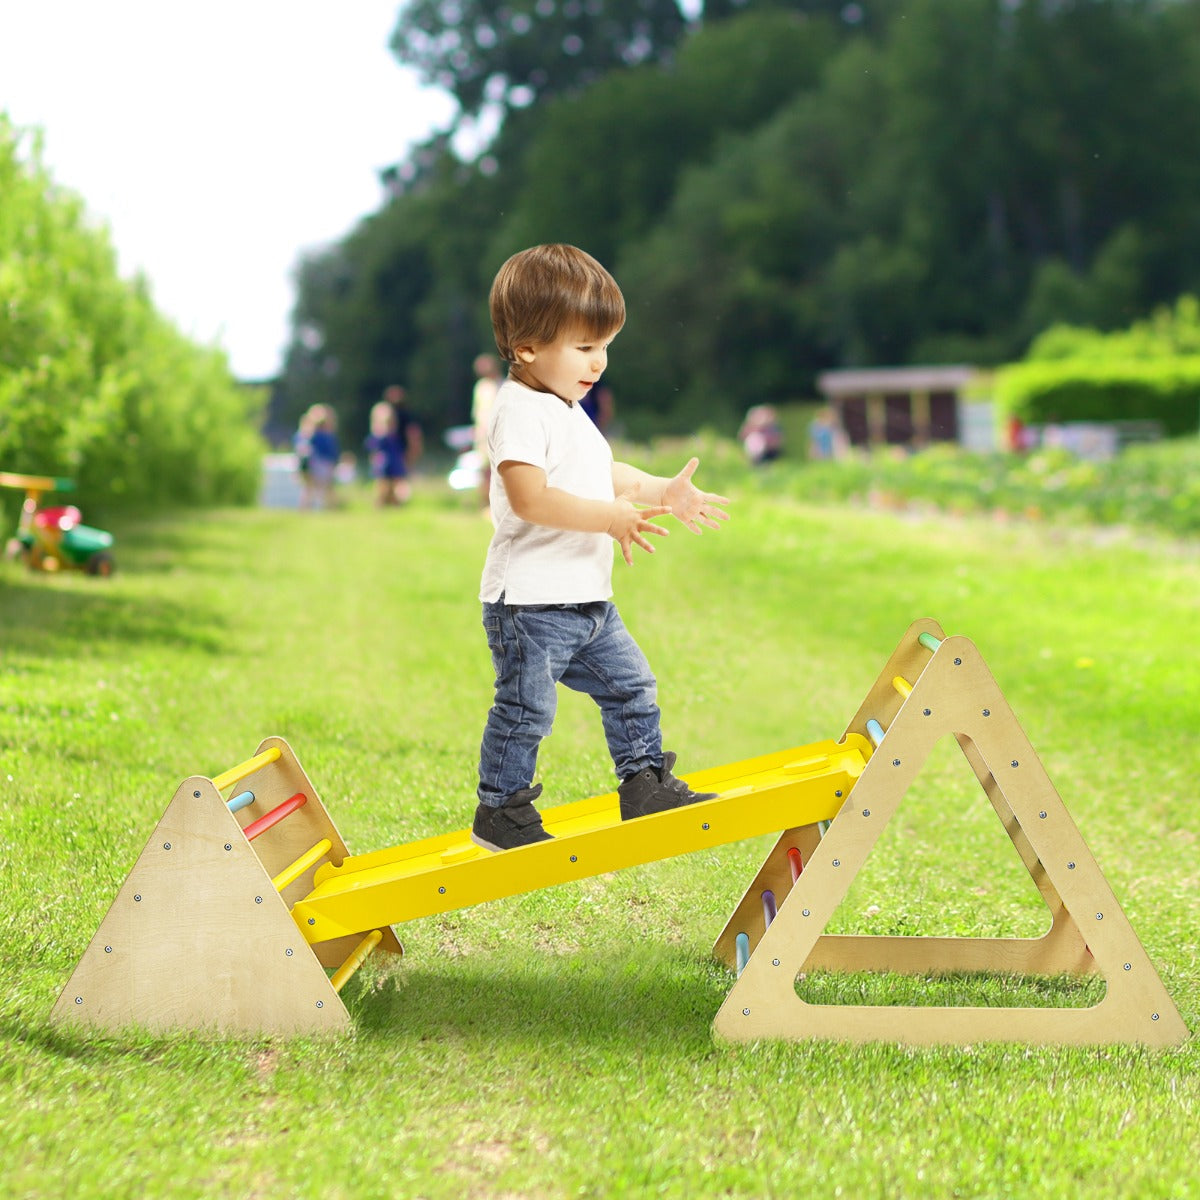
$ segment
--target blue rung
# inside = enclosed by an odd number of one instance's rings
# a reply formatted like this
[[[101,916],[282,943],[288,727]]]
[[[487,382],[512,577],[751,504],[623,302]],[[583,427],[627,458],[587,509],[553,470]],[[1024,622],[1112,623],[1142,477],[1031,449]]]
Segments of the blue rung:
[[[232,797],[227,803],[229,809],[231,813],[235,813],[253,803],[255,799],[254,793],[250,791],[245,791],[236,796]]]
[[[866,730],[874,745],[878,747],[884,736],[884,732],[878,721],[874,719],[869,719],[866,723]]]
[[[736,935],[736,956],[737,972],[739,977],[747,964],[749,957],[749,939],[747,934],[743,932]]]

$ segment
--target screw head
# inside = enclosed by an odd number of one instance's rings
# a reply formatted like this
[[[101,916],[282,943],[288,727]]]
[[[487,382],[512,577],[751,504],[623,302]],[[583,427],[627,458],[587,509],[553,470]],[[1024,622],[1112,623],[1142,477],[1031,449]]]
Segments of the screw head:
[[[1160,1018],[1159,1013],[1155,1012],[1152,1015],[1152,1020],[1157,1022]]]
[[[865,817],[870,817],[871,813],[869,809],[863,809],[861,814]]]
[[[901,761],[898,757],[893,760],[893,766],[897,766],[901,765]]]
[[[134,894],[134,902],[141,902],[142,898],[141,894]]]
[[[447,889],[443,886],[439,886],[439,894],[445,894],[446,890]]]
[[[772,960],[773,966],[778,967],[780,964],[780,959],[776,958]]]
[[[840,799],[843,795],[842,789],[835,789],[835,797]]]
[[[575,864],[578,860],[576,855],[572,854],[570,857],[570,862]]]
[[[1043,810],[1039,812],[1039,818],[1045,820],[1043,819],[1047,819],[1047,811]]]
[[[231,851],[232,847],[231,843],[225,843],[224,848],[226,852]]]
[[[75,999],[75,1004],[80,1006],[83,1002],[82,996],[77,996]]]
[[[323,1001],[319,1000],[316,1003],[316,1008],[320,1009],[324,1008]]]
[[[833,867],[840,867],[841,864],[840,859],[834,858],[832,862]]]
[[[1069,870],[1074,870],[1076,866],[1075,861],[1070,861],[1066,864]]]
[[[1011,766],[1016,769],[1019,765],[1019,761],[1015,759],[1011,761]]]
[[[315,918],[308,918],[308,923],[310,926],[315,925],[316,921],[315,922]]]
[[[702,828],[705,832],[710,829],[710,825],[707,821],[702,824]]]
[[[164,850],[170,851],[172,848],[172,844],[168,841],[163,844]]]
[[[748,1016],[750,1015],[751,1010],[748,1008],[744,1008],[743,1011],[743,1015]]]
[[[263,901],[261,896],[256,896],[255,899],[255,903],[260,905]]]
[[[1127,963],[1123,964],[1123,968],[1126,972],[1131,970],[1131,964],[1127,962]]]
[[[105,954],[112,954],[112,946],[107,944],[104,948]]]
[[[197,790],[193,792],[194,799],[195,798],[199,798],[201,794],[199,790]]]
[[[931,714],[931,709],[927,708],[923,709],[924,717],[929,717]]]
[[[293,956],[293,949],[288,947],[285,951],[285,955],[289,957]]]
[[[960,657],[956,657],[953,661],[956,666],[962,664],[962,660]]]
[[[805,917],[809,917],[811,914],[811,910],[806,908],[806,909],[802,910],[802,915]]]
[[[990,710],[986,708],[982,710],[982,717],[990,717]]]
[[[1096,914],[1096,918],[1099,922],[1099,920],[1103,920],[1103,913],[1101,912],[1097,912]]]

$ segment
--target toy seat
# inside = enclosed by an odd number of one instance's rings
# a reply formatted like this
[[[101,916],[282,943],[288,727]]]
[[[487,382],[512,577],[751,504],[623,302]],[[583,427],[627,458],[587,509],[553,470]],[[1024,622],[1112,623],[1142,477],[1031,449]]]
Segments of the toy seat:
[[[64,533],[81,523],[82,517],[80,510],[72,505],[43,508],[34,515],[34,524],[42,529],[55,528]]]

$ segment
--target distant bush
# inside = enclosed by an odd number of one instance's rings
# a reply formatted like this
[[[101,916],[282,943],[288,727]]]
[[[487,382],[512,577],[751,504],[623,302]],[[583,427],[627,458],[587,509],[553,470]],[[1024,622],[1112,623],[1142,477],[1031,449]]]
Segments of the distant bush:
[[[629,460],[659,474],[674,474],[693,453],[702,459],[697,481],[706,489],[721,492],[747,504],[756,495],[781,495],[812,504],[859,504],[887,510],[922,510],[960,515],[1000,514],[1023,520],[1131,527],[1185,537],[1200,536],[1200,438],[1192,437],[1130,447],[1112,461],[1086,461],[1061,448],[1042,449],[1026,455],[970,453],[950,445],[939,445],[911,456],[884,450],[836,461],[802,462],[785,458],[760,469],[749,468],[736,442],[705,437],[657,442],[649,455],[634,447],[620,449]]]
[[[222,351],[190,342],[155,308],[145,284],[121,279],[107,232],[90,224],[80,199],[56,186],[41,165],[38,146],[0,114],[0,470],[71,476],[78,482],[77,500],[91,509],[250,502],[258,490],[263,446],[256,431],[265,396],[237,385]]]
[[[1000,370],[995,377],[995,398],[1002,410],[1029,424],[1043,425],[1072,421],[1157,420],[1169,436],[1195,433],[1200,422],[1200,299],[1185,295],[1171,308],[1163,308],[1126,330],[1109,332],[1069,325],[1053,326],[1034,341],[1024,362]]]

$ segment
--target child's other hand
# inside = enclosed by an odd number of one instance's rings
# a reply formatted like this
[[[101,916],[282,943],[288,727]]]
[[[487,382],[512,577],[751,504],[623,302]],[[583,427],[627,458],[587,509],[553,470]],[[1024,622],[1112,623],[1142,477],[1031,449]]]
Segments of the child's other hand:
[[[693,533],[702,534],[697,522],[713,529],[719,529],[718,521],[729,520],[729,515],[717,506],[730,503],[729,499],[719,495],[702,492],[692,484],[691,479],[699,464],[699,459],[694,456],[663,490],[662,501],[668,511]]]
[[[670,512],[666,505],[639,509],[634,506],[633,500],[639,489],[639,485],[635,484],[613,500],[613,518],[607,531],[620,545],[624,559],[628,565],[633,565],[632,547],[634,543],[648,553],[654,553],[654,547],[642,536],[647,533],[653,533],[659,536],[669,536],[669,531],[653,523],[650,519]]]

